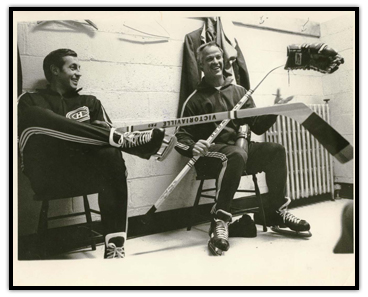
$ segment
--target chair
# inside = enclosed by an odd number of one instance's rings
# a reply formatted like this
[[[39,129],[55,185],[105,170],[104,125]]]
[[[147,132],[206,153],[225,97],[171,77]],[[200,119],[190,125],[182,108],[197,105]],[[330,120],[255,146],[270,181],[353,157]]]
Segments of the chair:
[[[216,181],[215,185],[217,185],[217,175],[212,176],[197,174],[196,180],[200,180],[200,184],[198,188],[195,201],[193,206],[190,220],[188,225],[187,230],[190,231],[193,224],[195,215],[197,212],[198,207],[200,198],[203,197],[212,199],[216,202],[216,196],[212,195],[202,194],[211,191],[216,191],[217,193],[217,188],[203,189],[203,185],[205,180],[210,180],[215,179]],[[259,189],[256,174],[252,174],[252,178],[254,183],[255,190],[238,189],[237,192],[248,193],[255,193],[257,199],[259,204],[258,207],[249,208],[243,209],[238,209],[232,208],[231,210],[232,214],[237,214],[249,212],[260,212],[263,223],[263,231],[266,233],[267,229],[264,208],[262,198]],[[248,125],[244,125],[239,128],[238,135],[242,134],[246,141],[241,144],[241,146],[246,145],[251,141],[251,132]],[[241,176],[245,176],[249,175],[245,173]]]
[[[98,214],[101,212],[90,208],[88,198],[88,194],[94,194],[92,193],[86,193],[82,195],[78,194],[71,196],[67,197],[54,195],[42,195],[34,194],[34,201],[42,201],[42,204],[40,213],[37,233],[39,242],[42,246],[45,240],[48,228],[48,222],[52,220],[61,219],[83,215],[85,215],[86,219],[86,227],[90,230],[91,234],[91,246],[92,250],[96,250],[96,236],[101,236],[103,235],[93,230],[92,225],[92,221],[91,212]],[[71,214],[48,217],[49,202],[51,201],[70,198],[72,197],[76,197],[79,196],[83,196],[84,212],[73,213]]]
[[[198,211],[198,207],[199,203],[201,197],[207,198],[214,199],[216,204],[216,196],[214,195],[202,194],[211,191],[217,191],[217,188],[211,188],[203,189],[204,181],[209,180],[215,179],[217,185],[217,177],[200,175],[197,175],[196,180],[201,181],[197,191],[196,197],[191,213],[191,217],[186,231],[190,231],[193,224],[195,216]],[[263,223],[263,231],[266,232],[267,230],[265,215],[262,197],[259,190],[256,174],[253,174],[252,177],[254,183],[255,189],[253,190],[242,189],[238,189],[237,192],[248,193],[255,193],[257,200],[259,204],[258,207],[247,208],[243,209],[238,209],[232,208],[231,210],[232,214],[237,214],[250,212],[254,213],[255,212],[260,212]],[[248,176],[245,172],[242,176]]]

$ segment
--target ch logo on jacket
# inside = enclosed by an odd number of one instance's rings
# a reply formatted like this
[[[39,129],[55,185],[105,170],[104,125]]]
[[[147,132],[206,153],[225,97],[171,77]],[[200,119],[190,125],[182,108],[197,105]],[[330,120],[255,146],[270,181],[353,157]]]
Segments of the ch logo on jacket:
[[[89,108],[85,106],[84,106],[72,111],[71,111],[66,114],[66,118],[67,118],[81,122],[83,122],[89,120],[90,120]]]

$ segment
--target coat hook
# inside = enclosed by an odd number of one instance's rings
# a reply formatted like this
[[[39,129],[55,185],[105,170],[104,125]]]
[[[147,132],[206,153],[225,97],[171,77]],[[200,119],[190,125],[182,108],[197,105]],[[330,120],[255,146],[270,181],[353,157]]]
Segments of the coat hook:
[[[264,20],[263,18],[264,17],[263,14],[260,18],[259,24],[263,24],[265,21],[265,19],[269,19],[268,18],[267,16]]]
[[[302,27],[301,32],[307,31],[305,30],[307,29],[306,26],[309,21],[309,16],[308,19],[304,25]]]

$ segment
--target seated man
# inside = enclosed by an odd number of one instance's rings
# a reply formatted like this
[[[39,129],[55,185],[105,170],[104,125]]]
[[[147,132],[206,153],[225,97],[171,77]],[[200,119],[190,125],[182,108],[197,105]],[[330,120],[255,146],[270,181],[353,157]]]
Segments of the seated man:
[[[36,194],[53,194],[66,197],[93,191],[98,192],[98,198],[105,239],[105,258],[121,258],[125,256],[124,246],[127,236],[127,204],[128,200],[127,185],[127,172],[124,160],[122,156],[122,151],[148,159],[160,149],[165,134],[163,129],[156,129],[146,132],[129,132],[121,134],[116,132],[100,101],[93,96],[79,94],[77,87],[81,75],[79,61],[75,52],[69,49],[59,49],[46,56],[43,63],[44,74],[49,83],[47,89],[30,92],[21,95],[18,101],[18,125],[19,147],[22,163],[22,169],[31,181],[31,185]]]
[[[196,170],[204,173],[218,172],[217,201],[212,210],[213,219],[209,232],[210,236],[209,247],[214,254],[221,254],[229,249],[228,234],[228,227],[232,220],[232,216],[230,212],[231,204],[235,193],[239,185],[241,177],[245,171],[249,174],[265,171],[270,198],[270,203],[266,209],[266,217],[267,225],[284,225],[297,232],[307,231],[311,228],[306,221],[298,219],[286,210],[287,203],[285,197],[285,193],[287,176],[286,155],[284,147],[275,143],[250,143],[247,150],[235,145],[237,133],[241,125],[247,124],[254,133],[260,135],[267,131],[276,121],[277,115],[269,115],[230,121],[223,131],[215,139],[215,144],[209,145],[206,140],[217,127],[217,123],[211,123],[179,128],[176,134],[178,142],[176,148],[178,152],[187,157],[202,156],[196,163]],[[199,47],[197,51],[198,62],[204,74],[204,77],[193,94],[184,103],[182,113],[184,117],[231,110],[247,92],[243,87],[231,84],[231,79],[223,77],[223,51],[216,43],[210,42]],[[256,107],[251,97],[243,106],[243,108],[251,108]]]

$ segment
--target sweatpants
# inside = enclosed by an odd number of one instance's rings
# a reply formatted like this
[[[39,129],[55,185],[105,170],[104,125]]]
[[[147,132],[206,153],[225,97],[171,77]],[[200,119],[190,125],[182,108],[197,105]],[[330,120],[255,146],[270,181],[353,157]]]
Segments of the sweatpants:
[[[197,173],[203,175],[211,177],[217,177],[217,191],[216,195],[217,201],[215,210],[221,209],[230,212],[232,201],[237,190],[242,176],[245,172],[248,174],[253,174],[265,172],[268,189],[269,203],[266,207],[268,212],[276,210],[285,203],[285,196],[287,175],[286,154],[284,147],[280,144],[264,142],[260,143],[256,142],[250,142],[249,147],[248,154],[239,146],[224,144],[216,144],[210,147],[209,152],[206,157],[202,157],[196,162],[195,166]]]
[[[21,115],[18,120],[19,149],[21,154],[23,171],[30,180],[34,192],[39,195],[52,194],[62,197],[71,197],[86,194],[98,193],[98,198],[104,234],[120,232],[127,232],[127,211],[128,195],[126,178],[127,174],[125,163],[120,150],[109,145],[109,129],[82,123],[63,117],[48,110],[37,107],[29,107]]]

